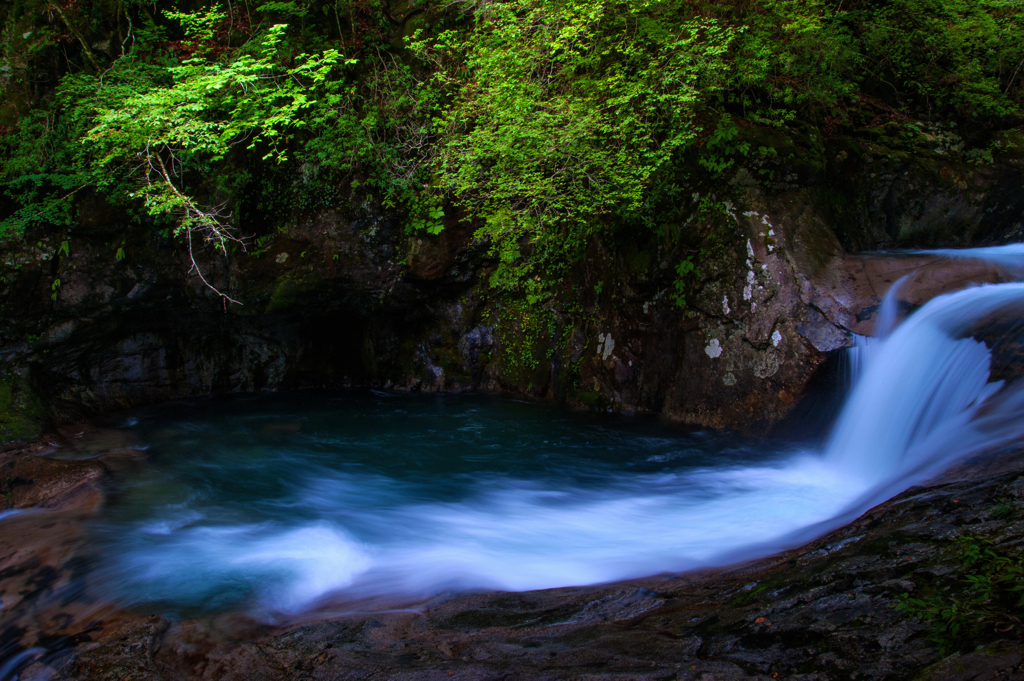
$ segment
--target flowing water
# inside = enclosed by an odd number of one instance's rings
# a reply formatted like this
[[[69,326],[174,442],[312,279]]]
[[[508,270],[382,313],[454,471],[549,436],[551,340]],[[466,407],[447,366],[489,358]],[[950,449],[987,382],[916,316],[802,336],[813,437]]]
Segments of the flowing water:
[[[121,601],[154,603],[181,613],[251,604],[272,614],[312,608],[324,596],[426,595],[447,589],[488,588],[519,590],[592,583],[713,563],[754,537],[768,537],[804,524],[810,514],[825,518],[839,510],[833,503],[821,509],[821,463],[807,456],[795,467],[788,452],[730,434],[691,432],[660,425],[654,419],[600,417],[507,398],[482,396],[415,396],[362,392],[358,393],[263,397],[175,406],[141,414],[133,428],[149,446],[145,471],[128,480],[100,530],[110,587]]]
[[[896,302],[899,285],[883,305],[882,337],[857,341],[851,363],[856,374],[851,393],[826,446],[817,449],[672,428],[647,419],[599,417],[506,398],[475,396],[410,396],[376,392],[242,398],[174,405],[139,413],[129,427],[148,448],[145,467],[125,480],[95,529],[104,587],[114,600],[178,615],[238,608],[266,618],[368,598],[425,596],[451,589],[521,590],[589,584],[734,562],[791,547],[851,520],[869,507],[936,474],[966,455],[1015,443],[1024,433],[1024,392],[1017,384],[990,380],[991,350],[970,335],[992,319],[1019,319],[1024,308],[1024,283],[979,286],[935,298],[898,324]],[[1017,265],[1024,256],[1013,248],[974,256]]]

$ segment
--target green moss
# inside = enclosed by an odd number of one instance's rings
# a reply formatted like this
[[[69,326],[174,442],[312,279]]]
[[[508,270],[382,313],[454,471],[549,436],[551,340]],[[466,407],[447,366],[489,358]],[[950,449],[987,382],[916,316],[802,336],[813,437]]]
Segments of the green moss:
[[[529,391],[544,384],[548,370],[547,361],[551,359],[559,336],[555,313],[549,308],[529,305],[526,301],[513,301],[502,306],[496,326],[496,332],[500,343],[499,376],[506,383],[524,387]]]
[[[1024,158],[1024,132],[1017,130],[1009,130],[998,133],[994,137],[995,141],[999,144],[997,154],[1003,160],[1020,159]]]
[[[265,314],[271,314],[285,312],[297,304],[302,299],[317,288],[317,282],[306,280],[298,280],[282,277],[278,283],[265,310]]]
[[[42,429],[42,425],[45,418],[45,409],[34,392],[21,377],[12,374],[0,380],[0,442],[31,439],[38,436]]]
[[[624,257],[627,272],[631,274],[645,274],[651,270],[653,259],[650,251],[636,246],[634,241],[627,242],[628,250]]]
[[[473,377],[469,374],[465,372],[462,360],[457,351],[457,349],[453,343],[449,344],[435,350],[436,355],[435,360],[442,368],[449,383],[456,383],[464,385],[471,385],[473,382]]]
[[[764,583],[755,587],[736,596],[732,601],[732,605],[737,606],[742,606],[749,602],[756,596],[766,591],[769,587],[769,583]]]

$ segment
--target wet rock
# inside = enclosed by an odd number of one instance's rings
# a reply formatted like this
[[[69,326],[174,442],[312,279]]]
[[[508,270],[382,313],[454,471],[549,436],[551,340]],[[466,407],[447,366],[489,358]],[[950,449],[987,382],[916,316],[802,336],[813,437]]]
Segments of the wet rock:
[[[1007,680],[1024,677],[1024,645],[1007,642],[1000,642],[973,653],[955,654],[928,668],[920,676],[921,680],[936,681],[1002,680]]]
[[[465,368],[469,372],[475,374],[481,370],[483,364],[488,358],[494,347],[493,328],[485,326],[477,326],[464,335],[460,337],[457,346]]]
[[[90,560],[88,522],[104,500],[103,485],[108,484],[107,473],[116,466],[113,460],[102,456],[83,461],[56,460],[48,457],[62,451],[52,444],[44,443],[0,453],[0,471],[5,489],[5,510],[0,512],[0,667],[6,678],[62,679],[61,671],[73,658],[75,652],[101,636],[119,638],[129,630],[132,636],[143,636],[147,624],[161,619],[127,613],[90,595],[86,582]],[[131,667],[145,666],[145,661],[134,660]]]
[[[813,308],[808,308],[804,313],[804,319],[796,325],[797,332],[820,352],[828,352],[850,346],[849,333],[838,328],[827,320],[822,313]]]
[[[421,233],[408,238],[408,271],[410,276],[423,280],[437,280],[444,276],[456,261],[457,256],[471,244],[471,230],[456,225],[446,229],[438,235],[432,235]]]

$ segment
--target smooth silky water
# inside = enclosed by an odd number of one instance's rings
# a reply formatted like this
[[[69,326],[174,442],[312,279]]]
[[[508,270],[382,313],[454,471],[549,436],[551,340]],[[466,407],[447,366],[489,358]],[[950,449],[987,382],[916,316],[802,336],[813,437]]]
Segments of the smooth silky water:
[[[242,606],[291,613],[317,605],[323,597],[422,596],[448,589],[486,588],[520,590],[599,582],[704,564],[756,532],[800,525],[814,503],[814,489],[785,465],[789,452],[729,433],[692,432],[647,418],[584,414],[548,404],[482,395],[409,395],[367,391],[209,400],[137,413],[130,427],[148,448],[144,469],[124,480],[95,533],[104,547],[106,582],[120,601],[156,604],[166,612],[182,614]],[[725,507],[768,488],[791,499],[765,518],[753,498],[739,502],[758,514],[738,528]]]
[[[95,530],[103,558],[100,573],[108,595],[120,602],[179,616],[237,608],[268,620],[312,609],[383,598],[414,599],[449,590],[485,589],[522,590],[598,583],[736,562],[794,546],[848,522],[871,506],[937,474],[968,455],[1014,444],[1024,432],[1024,389],[990,379],[991,350],[968,334],[991,318],[1019,319],[1024,311],[1024,283],[979,286],[935,298],[898,325],[893,310],[900,286],[884,304],[884,338],[860,339],[852,350],[853,388],[826,445],[812,449],[707,432],[686,432],[646,419],[604,418],[507,398],[476,396],[417,396],[372,392],[243,398],[173,405],[139,413],[130,427],[149,448],[143,469],[124,480]],[[992,258],[998,265],[1024,257],[1018,248]]]

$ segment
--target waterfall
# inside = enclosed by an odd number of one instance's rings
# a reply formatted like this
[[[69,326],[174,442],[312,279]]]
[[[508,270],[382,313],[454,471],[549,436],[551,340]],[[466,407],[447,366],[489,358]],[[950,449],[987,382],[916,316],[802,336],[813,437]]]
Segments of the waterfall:
[[[883,340],[871,344],[865,365],[831,435],[824,455],[827,462],[867,482],[878,483],[913,474],[917,480],[924,472],[935,472],[949,462],[950,451],[962,455],[1002,442],[1002,435],[989,443],[977,433],[973,421],[980,406],[1003,386],[1001,382],[989,383],[990,351],[983,343],[962,335],[975,323],[996,312],[1024,312],[1024,284],[983,285],[932,299]]]
[[[905,275],[894,283],[884,297],[879,309],[879,316],[875,326],[874,337],[881,339],[887,337],[894,330],[898,323],[899,309],[899,295],[905,284],[911,279],[912,275]]]

